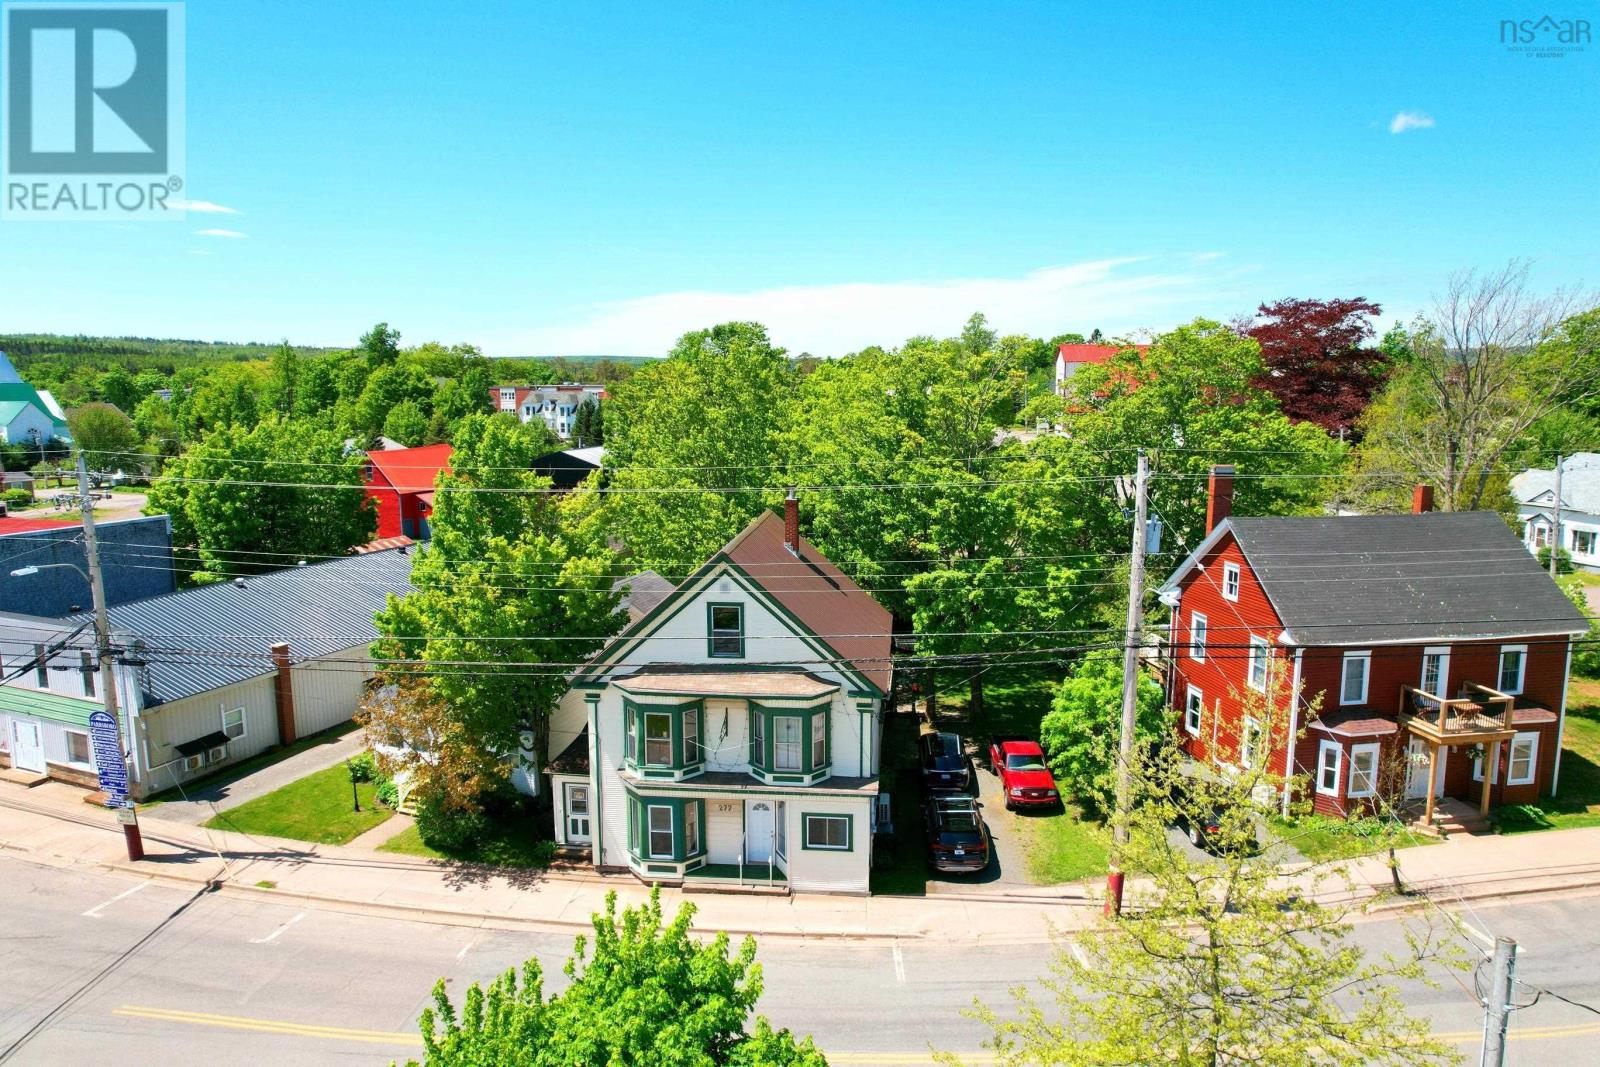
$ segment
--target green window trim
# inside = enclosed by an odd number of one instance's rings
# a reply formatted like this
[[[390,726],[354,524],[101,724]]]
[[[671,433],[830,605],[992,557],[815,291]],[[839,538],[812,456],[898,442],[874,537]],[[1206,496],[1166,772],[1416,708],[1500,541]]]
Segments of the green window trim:
[[[745,654],[745,609],[743,603],[707,602],[707,656],[713,658],[743,658]],[[717,625],[717,615],[719,611],[733,611],[736,615],[736,623],[732,627],[724,626],[719,629]]]
[[[749,704],[749,735],[751,739],[751,768],[767,776],[794,775],[803,778],[830,771],[833,754],[832,701],[813,707],[771,707],[752,700]],[[784,742],[795,747],[799,759],[795,766],[778,766],[780,721],[788,719],[798,721],[798,731],[793,740]],[[823,761],[816,762],[813,732],[818,717],[823,721]]]
[[[854,838],[853,813],[801,813],[801,846],[803,850],[838,852],[850,852],[854,850]],[[840,821],[844,823],[844,845],[822,844],[812,844],[811,825],[814,820]]]
[[[680,864],[702,858],[707,854],[705,803],[703,799],[648,796],[640,796],[629,791],[627,795],[628,841],[630,856],[639,863],[671,863]],[[670,835],[670,849],[665,853],[656,851],[652,837],[661,834]],[[660,822],[656,812],[666,812],[665,826]],[[693,849],[688,838],[691,825],[694,831]]]
[[[704,702],[699,700],[678,704],[646,704],[624,697],[624,765],[638,773],[659,772],[680,772],[702,769],[706,759]],[[666,737],[652,736],[651,728],[663,718],[667,721]],[[651,759],[652,754],[660,756],[659,747],[664,740],[667,760]]]

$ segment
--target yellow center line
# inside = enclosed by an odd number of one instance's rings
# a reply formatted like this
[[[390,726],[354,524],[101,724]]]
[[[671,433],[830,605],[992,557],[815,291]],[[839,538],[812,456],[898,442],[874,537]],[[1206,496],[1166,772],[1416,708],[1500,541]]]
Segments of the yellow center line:
[[[130,1005],[125,1005],[112,1010],[116,1016],[227,1029],[373,1044],[421,1045],[421,1036],[417,1033],[379,1031]],[[827,1052],[830,1063],[844,1067],[904,1067],[932,1063],[931,1054],[924,1051],[886,1051],[882,1052]],[[1510,1040],[1529,1040],[1575,1038],[1600,1034],[1600,1023],[1558,1026],[1511,1028],[1508,1035]],[[1481,1031],[1436,1032],[1433,1036],[1445,1042],[1462,1045],[1476,1045],[1481,1039]],[[992,1052],[964,1052],[958,1054],[963,1063],[978,1067],[996,1062]]]

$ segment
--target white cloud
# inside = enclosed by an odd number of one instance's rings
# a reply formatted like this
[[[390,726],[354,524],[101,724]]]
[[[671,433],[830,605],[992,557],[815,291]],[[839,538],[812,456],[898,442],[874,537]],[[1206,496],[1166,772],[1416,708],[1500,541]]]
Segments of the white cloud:
[[[665,354],[681,333],[726,321],[751,320],[766,324],[775,342],[794,353],[836,356],[873,344],[895,345],[916,334],[956,335],[970,313],[981,310],[1000,333],[1024,333],[1047,337],[1063,331],[1099,328],[1112,337],[1151,327],[1166,327],[1202,314],[1217,318],[1254,305],[1256,299],[1238,285],[1238,276],[1250,268],[1224,270],[1209,257],[1181,256],[1166,268],[1156,257],[1132,256],[1042,268],[1020,276],[888,283],[849,283],[789,286],[744,292],[685,291],[660,294],[573,309],[564,322],[533,328],[512,327],[479,333],[478,340],[489,354]]]
[[[1211,262],[1222,258],[1227,254],[1221,251],[1209,251],[1193,254],[1190,258],[1192,262],[1197,264]]]
[[[1431,128],[1435,126],[1434,118],[1424,112],[1414,111],[1401,111],[1396,114],[1390,122],[1388,127],[1391,134],[1400,134],[1412,129],[1420,129]]]
[[[198,200],[177,199],[167,201],[168,207],[173,210],[212,214],[235,215],[240,213],[237,209],[208,201]]]
[[[214,250],[204,249],[190,249],[189,254],[197,256],[210,256],[215,254]]]
[[[202,236],[231,239],[243,239],[249,236],[244,233],[236,230],[217,228],[209,228],[196,231],[198,235]]]

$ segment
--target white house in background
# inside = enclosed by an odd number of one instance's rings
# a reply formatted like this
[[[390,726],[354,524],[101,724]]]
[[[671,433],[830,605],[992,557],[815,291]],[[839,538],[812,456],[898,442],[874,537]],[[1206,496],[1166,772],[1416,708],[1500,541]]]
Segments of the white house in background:
[[[1149,344],[1081,343],[1064,342],[1059,345],[1054,367],[1054,384],[1057,395],[1066,395],[1068,384],[1073,376],[1085,366],[1106,364],[1121,351],[1132,349],[1142,355],[1149,349]]]
[[[37,389],[22,380],[4,352],[0,352],[0,442],[15,444],[44,445],[55,439],[70,441],[65,415],[56,399],[47,391]]]
[[[677,883],[701,881],[863,894],[867,891],[877,807],[882,714],[890,687],[891,614],[799,536],[795,500],[789,500],[784,518],[765,512],[677,587],[649,572],[631,581],[626,598],[632,623],[576,675],[552,722],[550,767],[558,844],[587,851],[596,868],[631,872],[643,881]]]
[[[1570,554],[1574,567],[1587,571],[1600,571],[1600,453],[1577,453],[1562,460],[1561,545]],[[1523,542],[1533,554],[1551,545],[1554,531],[1555,473],[1553,469],[1528,469],[1511,478],[1510,489],[1517,504]]]
[[[495,386],[490,388],[491,399],[497,411],[514,412],[524,424],[536,418],[542,419],[552,432],[564,440],[571,437],[577,410],[588,399],[599,405],[607,398],[605,386],[594,384],[562,383],[557,385]]]

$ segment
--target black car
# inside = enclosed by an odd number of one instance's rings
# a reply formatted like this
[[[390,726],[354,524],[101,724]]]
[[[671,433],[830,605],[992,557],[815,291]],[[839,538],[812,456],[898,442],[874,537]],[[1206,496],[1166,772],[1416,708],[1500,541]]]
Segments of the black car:
[[[919,740],[921,774],[925,790],[932,792],[960,792],[967,790],[970,779],[970,770],[960,737],[953,733],[933,732],[922,734]]]
[[[939,872],[980,872],[988,867],[991,852],[989,832],[982,818],[977,801],[967,796],[932,796],[925,803],[925,818],[929,865]]]
[[[1193,779],[1187,775],[1177,775],[1172,788],[1172,798],[1176,808],[1175,825],[1185,832],[1191,844],[1208,852],[1219,853],[1225,850],[1225,845],[1219,838],[1223,817],[1223,809],[1213,802],[1204,799],[1202,792],[1191,788],[1189,784]]]

